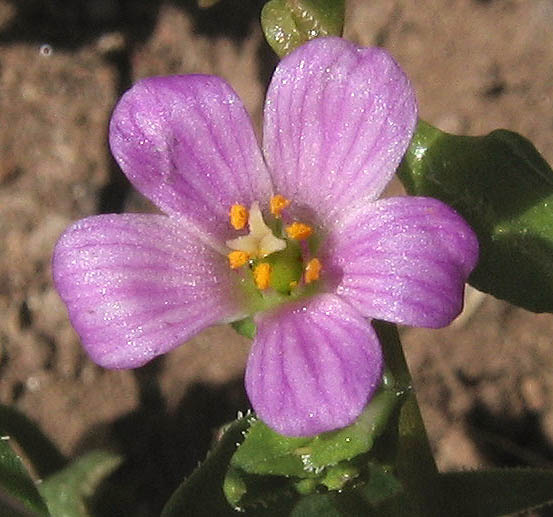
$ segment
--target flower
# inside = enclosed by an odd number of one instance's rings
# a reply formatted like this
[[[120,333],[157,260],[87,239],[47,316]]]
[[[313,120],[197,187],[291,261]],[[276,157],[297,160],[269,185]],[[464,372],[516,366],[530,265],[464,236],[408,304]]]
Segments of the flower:
[[[53,263],[55,285],[67,306],[70,318],[92,360],[107,368],[135,368],[179,345],[208,325],[254,317],[257,328],[245,375],[246,388],[254,410],[272,429],[289,436],[309,436],[345,426],[354,421],[380,384],[383,354],[369,318],[423,327],[444,327],[461,311],[464,284],[477,259],[477,241],[471,229],[452,209],[435,199],[414,197],[378,198],[395,171],[412,137],[417,118],[415,95],[404,73],[384,49],[358,47],[338,37],[312,40],[282,60],[275,71],[266,97],[262,153],[258,146],[248,115],[237,95],[223,79],[204,75],[157,77],[141,80],[122,97],[111,118],[109,138],[113,155],[134,186],[168,215],[139,214],[99,215],[83,219],[66,230],[56,246]]]

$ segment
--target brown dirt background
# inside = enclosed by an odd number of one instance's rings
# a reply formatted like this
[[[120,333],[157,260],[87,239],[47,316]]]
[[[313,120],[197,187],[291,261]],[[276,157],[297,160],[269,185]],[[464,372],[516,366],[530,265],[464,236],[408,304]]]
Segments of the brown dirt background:
[[[0,0],[0,361],[0,402],[12,405],[31,417],[68,457],[101,445],[123,452],[129,458],[123,469],[121,504],[134,501],[134,515],[155,515],[168,494],[204,455],[215,428],[248,406],[241,382],[249,344],[226,327],[211,328],[168,355],[137,371],[104,371],[86,358],[52,284],[50,266],[52,249],[59,234],[72,221],[95,213],[152,210],[151,205],[132,190],[110,157],[106,141],[107,124],[115,101],[131,83],[145,76],[178,73],[210,73],[225,77],[242,97],[258,128],[261,122],[263,93],[276,59],[264,42],[257,22],[262,0],[224,0],[217,6],[202,12],[192,0]],[[502,126],[529,137],[550,163],[553,159],[553,1],[549,0],[352,0],[347,2],[346,37],[364,45],[380,45],[389,49],[411,77],[418,94],[421,117],[443,129],[462,134],[481,134]],[[469,289],[465,313],[449,328],[437,331],[402,329],[405,349],[436,458],[441,470],[497,465],[553,466],[553,397],[552,316],[533,314]],[[123,509],[111,508],[106,515],[127,515]]]

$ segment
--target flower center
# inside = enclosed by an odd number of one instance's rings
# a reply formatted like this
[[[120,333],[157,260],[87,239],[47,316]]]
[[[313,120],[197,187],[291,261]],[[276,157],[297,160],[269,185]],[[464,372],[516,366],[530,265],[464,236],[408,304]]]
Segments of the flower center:
[[[295,220],[283,227],[283,214],[291,202],[280,195],[271,197],[270,206],[269,226],[265,221],[258,202],[254,202],[248,210],[244,205],[236,204],[229,209],[230,223],[235,230],[243,230],[248,223],[248,234],[226,241],[226,246],[231,250],[228,254],[230,268],[241,271],[245,275],[251,275],[256,288],[260,291],[272,290],[285,295],[301,295],[305,290],[307,285],[319,280],[322,265],[318,258],[310,256],[310,247],[308,243],[314,232],[313,226]]]

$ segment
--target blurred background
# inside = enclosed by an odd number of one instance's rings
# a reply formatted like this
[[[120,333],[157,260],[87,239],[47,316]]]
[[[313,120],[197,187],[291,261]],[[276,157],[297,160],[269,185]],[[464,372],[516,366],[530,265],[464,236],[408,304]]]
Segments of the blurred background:
[[[87,360],[52,284],[50,263],[53,246],[63,229],[76,219],[99,213],[155,210],[129,184],[111,158],[107,144],[107,124],[116,99],[136,80],[151,75],[205,73],[223,76],[239,92],[259,131],[265,90],[277,59],[264,41],[258,21],[263,0],[224,0],[209,9],[199,9],[194,0],[0,0],[0,403],[13,405],[34,420],[68,457],[99,446],[121,451],[128,460],[118,474],[123,497],[143,505],[136,515],[155,512],[183,477],[203,458],[217,427],[248,407],[241,379],[250,344],[226,327],[211,328],[173,352],[136,371],[105,371]],[[350,0],[347,4],[345,36],[359,44],[387,47],[411,77],[417,91],[422,118],[444,130],[460,134],[480,135],[502,126],[527,136],[551,164],[553,153],[553,0]],[[401,329],[424,419],[441,470],[503,465],[553,466],[553,316],[532,314],[469,288],[465,313],[449,328],[437,331]],[[392,184],[390,193],[402,193],[398,183]]]

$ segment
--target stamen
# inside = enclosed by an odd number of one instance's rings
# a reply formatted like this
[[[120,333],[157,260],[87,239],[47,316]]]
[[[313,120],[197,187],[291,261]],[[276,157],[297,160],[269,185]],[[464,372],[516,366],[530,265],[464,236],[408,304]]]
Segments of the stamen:
[[[282,212],[290,203],[290,201],[279,194],[272,197],[270,201],[270,208],[271,212],[276,218],[280,218]]]
[[[313,228],[305,223],[295,222],[290,225],[286,227],[286,231],[289,237],[296,240],[304,240],[311,236],[313,232]]]
[[[253,275],[255,283],[258,289],[263,290],[267,289],[270,284],[271,264],[263,262],[258,264],[253,271]]]
[[[227,255],[229,262],[229,264],[232,269],[236,269],[241,267],[246,264],[249,259],[249,254],[243,251],[232,251]]]
[[[239,230],[243,229],[248,221],[248,211],[246,207],[242,205],[238,204],[231,205],[230,214],[230,222],[234,229]]]
[[[321,262],[316,258],[312,258],[308,263],[305,269],[305,273],[304,278],[306,284],[308,284],[319,279],[320,273],[322,267]]]

